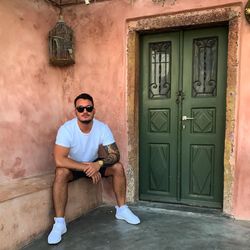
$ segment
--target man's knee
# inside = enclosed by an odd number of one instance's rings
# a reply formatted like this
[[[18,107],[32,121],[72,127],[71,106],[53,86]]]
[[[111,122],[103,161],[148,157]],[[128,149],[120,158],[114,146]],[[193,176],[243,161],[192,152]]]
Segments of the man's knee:
[[[122,164],[119,162],[115,164],[111,167],[112,169],[113,175],[121,176],[125,176],[124,168]]]
[[[55,182],[69,182],[72,178],[72,174],[70,170],[65,168],[57,167],[56,169],[55,178]]]

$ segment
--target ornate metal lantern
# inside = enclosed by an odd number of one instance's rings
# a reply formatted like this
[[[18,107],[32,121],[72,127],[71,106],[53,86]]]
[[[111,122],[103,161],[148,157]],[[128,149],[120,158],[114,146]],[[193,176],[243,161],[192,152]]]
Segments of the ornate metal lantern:
[[[59,21],[57,22],[55,26],[49,33],[49,53],[50,63],[57,66],[64,66],[71,65],[75,63],[74,54],[74,41],[73,30],[68,26],[65,23],[62,16],[60,15]]]

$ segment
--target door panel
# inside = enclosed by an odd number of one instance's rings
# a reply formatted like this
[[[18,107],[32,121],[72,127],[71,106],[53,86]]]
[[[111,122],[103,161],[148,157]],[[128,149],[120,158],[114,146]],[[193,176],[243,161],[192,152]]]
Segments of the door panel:
[[[175,101],[175,96],[178,86],[178,74],[179,62],[178,58],[179,52],[179,32],[173,32],[164,35],[144,36],[142,39],[142,50],[147,52],[142,54],[141,60],[143,73],[141,80],[142,84],[141,89],[140,107],[141,107],[140,137],[142,140],[140,144],[140,150],[141,154],[140,163],[143,167],[141,172],[140,179],[141,199],[151,199],[159,201],[168,201],[169,198],[176,197],[176,182],[175,178],[176,174],[176,157],[175,153],[177,146],[176,135],[177,137],[176,119],[177,107]]]
[[[224,28],[215,28],[215,29],[189,31],[184,32],[183,81],[183,91],[185,95],[182,110],[182,116],[194,118],[190,120],[183,121],[182,138],[182,165],[181,169],[182,179],[182,186],[181,190],[183,202],[199,205],[204,204],[215,207],[221,207],[223,184],[223,167],[224,145],[225,117],[226,64],[227,46],[227,30]]]
[[[140,80],[140,199],[158,201],[217,207],[222,207],[224,141],[225,119],[226,60],[227,48],[227,31],[225,27],[207,29],[180,31],[154,35],[145,35],[141,36]]]

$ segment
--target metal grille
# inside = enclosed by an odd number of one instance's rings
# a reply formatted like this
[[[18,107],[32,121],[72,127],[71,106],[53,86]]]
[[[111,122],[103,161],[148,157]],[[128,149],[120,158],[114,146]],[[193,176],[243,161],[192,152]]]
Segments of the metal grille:
[[[193,69],[192,92],[192,97],[212,96],[216,96],[217,82],[217,76],[218,44],[218,37],[209,37],[211,38],[198,39],[194,39],[193,44]]]
[[[171,94],[171,42],[159,42],[157,43],[152,43],[148,46],[150,46],[150,57],[151,55],[150,62],[150,73],[149,94],[149,98],[153,99],[156,98],[170,98]]]

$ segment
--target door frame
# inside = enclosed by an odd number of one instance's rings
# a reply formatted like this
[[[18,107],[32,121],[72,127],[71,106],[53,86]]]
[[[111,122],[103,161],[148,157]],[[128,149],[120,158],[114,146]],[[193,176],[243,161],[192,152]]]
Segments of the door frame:
[[[228,25],[228,49],[227,72],[226,107],[226,121],[225,138],[224,161],[224,180],[223,203],[223,212],[227,214],[232,214],[233,202],[233,188],[235,176],[234,172],[236,157],[236,128],[237,114],[236,109],[239,69],[239,38],[240,18],[242,11],[240,5],[233,5],[220,8],[215,8],[181,12],[172,14],[167,13],[163,15],[138,19],[127,19],[127,96],[126,100],[127,104],[128,148],[128,160],[127,177],[128,191],[127,195],[128,201],[137,201],[139,198],[139,111],[139,45],[140,33],[145,32],[149,33],[157,30],[162,31],[170,31],[174,29],[192,28],[211,27],[224,25]]]

